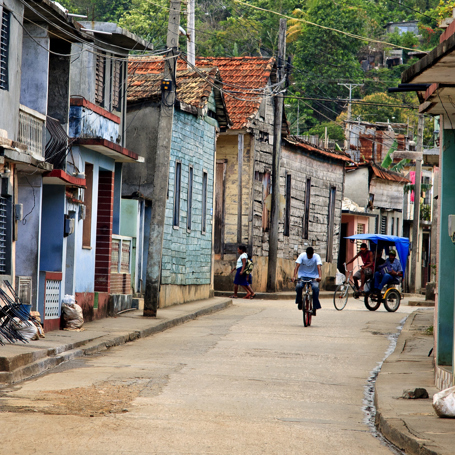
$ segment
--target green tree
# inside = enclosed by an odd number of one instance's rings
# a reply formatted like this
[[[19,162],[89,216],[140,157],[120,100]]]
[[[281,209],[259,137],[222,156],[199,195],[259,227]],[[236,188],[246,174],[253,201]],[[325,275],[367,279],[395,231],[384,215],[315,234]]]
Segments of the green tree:
[[[332,122],[324,122],[310,129],[309,132],[310,135],[317,135],[322,139],[325,135],[325,128],[327,128],[327,134],[330,139],[338,141],[342,141],[345,139],[345,135],[344,130],[342,126],[336,123]]]

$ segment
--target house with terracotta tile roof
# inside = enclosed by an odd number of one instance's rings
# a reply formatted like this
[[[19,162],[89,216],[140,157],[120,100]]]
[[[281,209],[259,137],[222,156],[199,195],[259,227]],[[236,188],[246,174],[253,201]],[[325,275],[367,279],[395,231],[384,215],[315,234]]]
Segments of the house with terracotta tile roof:
[[[253,281],[255,290],[265,291],[267,283],[271,177],[274,111],[274,89],[277,83],[275,58],[258,57],[196,58],[196,70],[202,77],[217,68],[219,75],[213,95],[222,94],[230,124],[219,118],[220,128],[216,143],[216,174],[214,190],[213,250],[214,254],[214,290],[232,290],[232,276],[230,272],[237,255],[238,244],[245,244],[255,263]],[[279,288],[285,288],[294,268],[295,254],[302,251],[306,243],[310,242],[326,261],[323,277],[335,275],[339,242],[336,236],[339,231],[345,164],[351,162],[351,158],[345,154],[319,148],[295,138],[290,138],[282,145],[282,172],[279,185],[282,189],[282,215],[280,223],[279,256]],[[157,78],[163,69],[163,58],[137,57],[130,60],[129,71],[135,76],[130,79],[129,96],[133,97],[142,90],[144,76],[148,84],[159,84]],[[151,193],[144,176],[139,186],[136,178],[128,193],[136,191]],[[186,63],[178,59],[177,68],[183,75],[188,72]],[[185,106],[182,88],[177,87],[180,106]],[[285,137],[288,133],[288,125],[283,115],[282,130]],[[144,138],[144,143],[155,140],[152,131],[148,139]],[[147,160],[150,171],[154,168],[153,161]],[[133,102],[128,108],[133,116]],[[129,185],[124,179],[124,192]],[[138,130],[131,134],[145,135]],[[170,180],[170,192],[173,184]]]
[[[245,244],[255,263],[253,274],[253,289],[264,292],[267,288],[270,212],[272,159],[275,97],[273,91],[277,82],[275,58],[250,57],[216,58],[200,58],[196,60],[197,67],[211,64],[219,67],[228,113],[233,124],[229,130],[220,134],[217,142],[215,224],[215,290],[229,290],[232,286],[232,278],[228,275],[236,255],[238,244]],[[330,276],[335,277],[339,243],[337,236],[340,226],[345,164],[351,162],[351,158],[345,154],[323,149],[304,142],[301,138],[289,137],[282,140],[280,185],[281,193],[278,257],[278,289],[285,289],[289,287],[286,279],[292,276],[297,255],[305,249],[307,244],[311,244],[324,260],[323,282]],[[288,136],[288,125],[283,115],[282,128],[283,137]]]
[[[207,298],[213,295],[213,269],[212,265],[213,227],[216,140],[219,133],[226,130],[230,125],[223,94],[213,87],[221,83],[219,70],[213,66],[194,71],[179,65],[176,74],[176,98],[171,140],[169,169],[162,169],[163,176],[169,175],[168,195],[164,222],[164,236],[161,254],[160,294],[159,307]],[[155,165],[159,120],[161,113],[163,68],[162,59],[150,58],[132,58],[129,63],[127,131],[127,146],[145,156],[145,163],[141,166],[125,165],[123,172],[123,200],[139,200],[144,207],[144,218],[142,236],[142,250],[136,253],[142,255],[140,277],[144,287],[146,282],[146,267],[149,251],[150,217],[155,195],[151,177],[156,170]]]

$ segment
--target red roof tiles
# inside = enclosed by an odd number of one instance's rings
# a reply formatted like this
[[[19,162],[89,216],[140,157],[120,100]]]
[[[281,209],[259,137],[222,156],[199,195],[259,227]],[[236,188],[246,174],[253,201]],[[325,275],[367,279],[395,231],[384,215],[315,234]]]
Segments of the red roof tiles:
[[[275,58],[251,57],[207,57],[196,59],[196,66],[200,68],[210,68],[217,67],[220,72],[225,101],[229,117],[232,123],[231,129],[241,129],[248,126],[250,120],[254,118],[259,108],[262,98],[261,90],[267,86],[275,63]],[[159,74],[163,72],[164,62],[163,57],[132,57],[129,63],[129,74],[133,78],[142,74]],[[177,70],[186,69],[186,63],[182,60],[177,61]],[[257,91],[247,92],[251,90]]]
[[[333,159],[351,163],[352,162],[352,158],[344,152],[330,151],[325,149],[321,149],[307,143],[296,137],[291,137],[284,139],[287,143],[297,146],[310,152],[313,152]]]
[[[201,69],[200,73],[192,70],[178,71],[176,75],[177,81],[177,99],[181,102],[197,108],[204,108],[212,91],[212,86],[215,82],[218,71],[217,67],[208,69]],[[162,73],[135,71],[129,77],[127,98],[129,102],[134,102],[142,100],[160,101],[161,97],[161,87]]]

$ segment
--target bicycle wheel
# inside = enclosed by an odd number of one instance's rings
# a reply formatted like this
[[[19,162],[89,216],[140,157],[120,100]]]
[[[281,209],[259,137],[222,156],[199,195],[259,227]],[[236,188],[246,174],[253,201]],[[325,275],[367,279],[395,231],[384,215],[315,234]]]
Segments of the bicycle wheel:
[[[304,327],[307,327],[311,325],[312,315],[312,310],[311,299],[309,295],[306,295],[305,297],[303,309],[303,317]]]
[[[338,285],[334,293],[333,300],[334,306],[336,310],[340,311],[344,309],[347,303],[349,296],[349,285],[347,284]]]
[[[365,296],[364,302],[367,309],[371,311],[376,311],[379,307],[381,303],[381,300],[379,296],[375,294],[370,293],[366,293]]]
[[[395,312],[399,308],[401,300],[401,296],[399,292],[395,289],[391,289],[387,294],[385,299],[384,300],[384,306],[388,312]]]

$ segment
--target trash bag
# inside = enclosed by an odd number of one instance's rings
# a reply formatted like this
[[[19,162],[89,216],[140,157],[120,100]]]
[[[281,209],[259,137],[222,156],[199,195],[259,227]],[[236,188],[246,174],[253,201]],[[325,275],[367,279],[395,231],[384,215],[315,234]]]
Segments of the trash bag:
[[[441,391],[433,396],[433,407],[436,413],[440,417],[446,417],[455,418],[455,386]]]
[[[84,322],[83,317],[83,313],[82,309],[79,305],[75,303],[75,297],[70,295],[65,295],[62,301],[62,311],[66,329],[80,329]]]
[[[343,274],[337,271],[336,276],[336,285],[340,285],[343,284],[346,278],[347,277]]]
[[[28,341],[35,340],[39,339],[39,334],[38,329],[33,323],[21,321],[19,318],[14,318],[11,323],[12,327],[20,334],[22,338]]]

